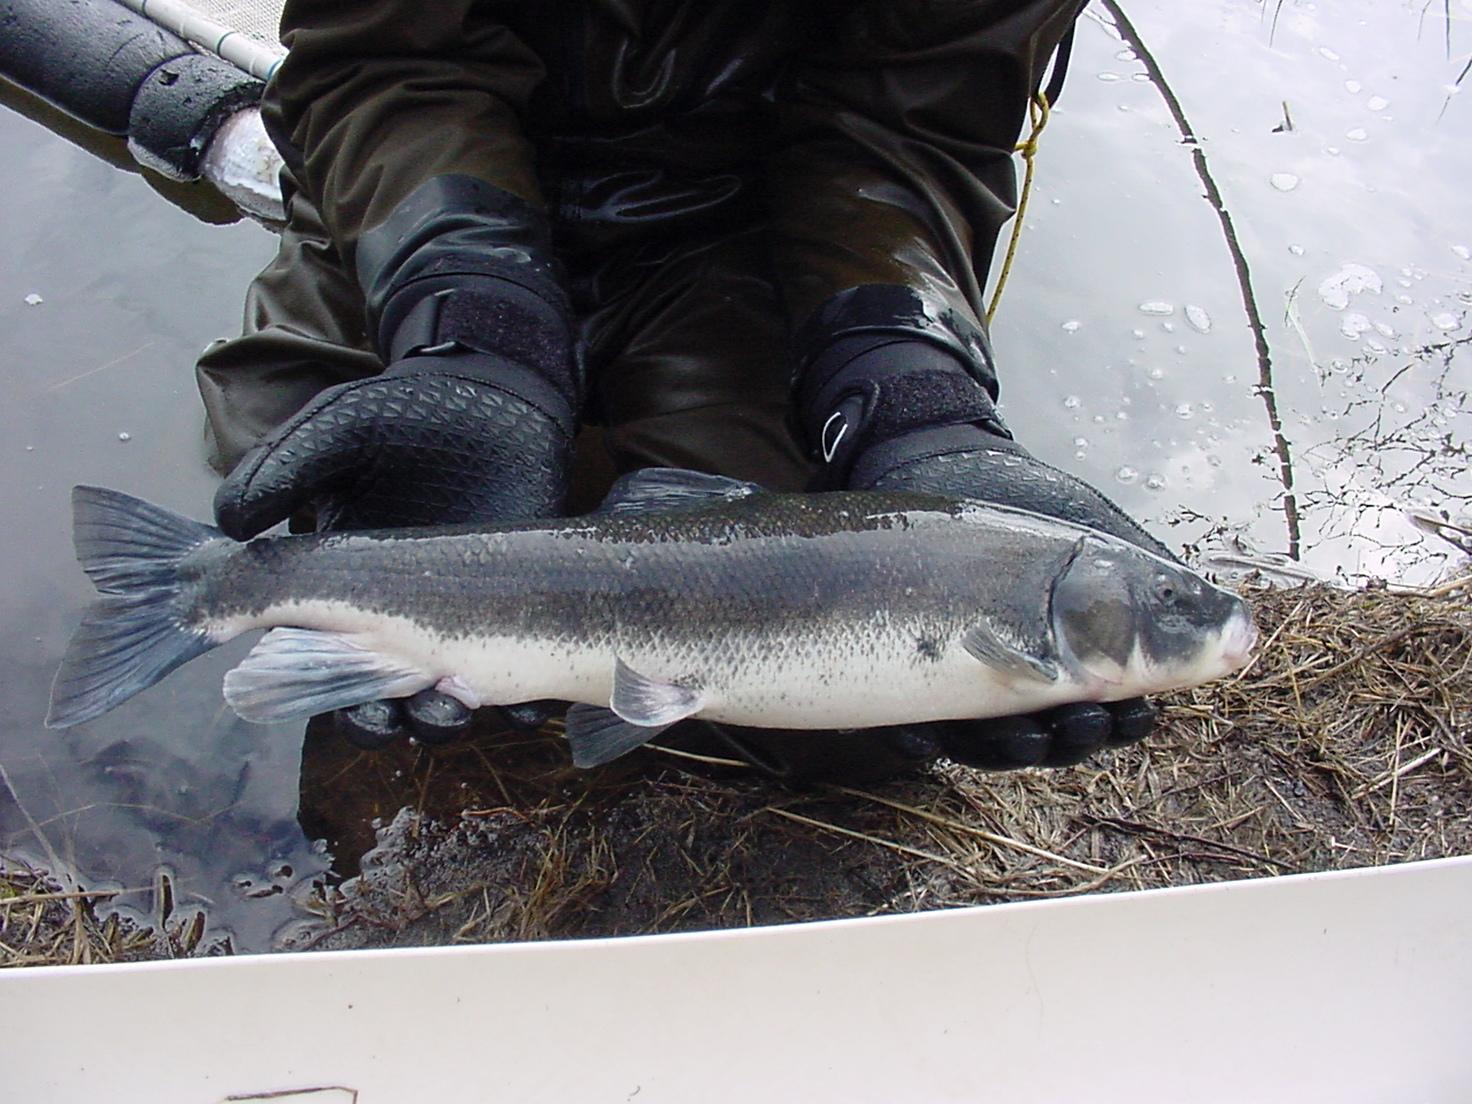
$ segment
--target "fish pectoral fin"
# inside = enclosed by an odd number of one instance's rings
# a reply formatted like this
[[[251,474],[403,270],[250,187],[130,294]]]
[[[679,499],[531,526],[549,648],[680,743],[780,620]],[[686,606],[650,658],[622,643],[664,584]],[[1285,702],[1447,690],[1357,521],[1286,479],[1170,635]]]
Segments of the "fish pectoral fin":
[[[1100,656],[1091,656],[1079,660],[1079,665],[1085,673],[1105,687],[1114,687],[1122,685],[1128,672],[1126,666],[1113,659]]]
[[[757,484],[704,473],[674,468],[647,468],[626,474],[617,480],[599,507],[599,512],[622,513],[675,509],[741,499],[765,491]]]
[[[1030,655],[1000,637],[990,624],[981,622],[964,632],[961,639],[962,645],[969,654],[984,664],[1007,674],[1045,682],[1056,682],[1061,674],[1057,664],[1048,659]]]
[[[381,698],[405,697],[436,684],[435,677],[402,661],[367,649],[338,633],[280,627],[267,632],[242,661],[224,676],[225,699],[243,719],[264,723],[305,718]]]
[[[629,667],[622,659],[616,659],[610,707],[615,714],[632,724],[645,727],[665,727],[698,713],[705,704],[705,699],[698,691],[669,682],[645,676]]]
[[[565,723],[566,735],[572,752],[574,764],[581,768],[595,767],[616,759],[652,739],[669,726],[665,725],[648,726],[631,723],[609,709],[576,702],[568,710]]]

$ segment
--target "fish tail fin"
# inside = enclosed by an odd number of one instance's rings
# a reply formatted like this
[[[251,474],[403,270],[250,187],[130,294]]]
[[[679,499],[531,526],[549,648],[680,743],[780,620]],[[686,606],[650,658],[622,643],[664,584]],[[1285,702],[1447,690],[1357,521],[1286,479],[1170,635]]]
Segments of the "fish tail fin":
[[[46,724],[52,728],[69,727],[97,717],[162,679],[169,671],[220,644],[188,619],[189,605],[180,576],[181,561],[201,545],[223,537],[217,530],[127,495],[102,488],[79,486],[73,490],[74,542],[79,562],[102,594],[71,639],[55,679]]]

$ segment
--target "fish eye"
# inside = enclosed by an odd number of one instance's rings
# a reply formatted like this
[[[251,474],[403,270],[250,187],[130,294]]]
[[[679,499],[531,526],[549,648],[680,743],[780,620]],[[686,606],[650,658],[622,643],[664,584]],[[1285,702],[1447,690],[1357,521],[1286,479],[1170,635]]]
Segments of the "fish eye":
[[[1157,600],[1166,605],[1170,605],[1175,603],[1180,593],[1179,589],[1171,578],[1165,575],[1158,575],[1154,581],[1154,595]]]

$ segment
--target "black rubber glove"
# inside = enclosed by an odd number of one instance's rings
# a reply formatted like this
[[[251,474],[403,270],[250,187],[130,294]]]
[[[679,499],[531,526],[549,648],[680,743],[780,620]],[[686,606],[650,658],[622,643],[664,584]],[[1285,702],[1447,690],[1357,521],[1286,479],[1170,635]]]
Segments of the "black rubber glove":
[[[319,531],[510,520],[557,515],[563,511],[575,422],[569,398],[534,371],[498,358],[461,349],[440,354],[408,356],[379,376],[326,389],[236,467],[215,496],[215,515],[223,532],[243,540],[304,509],[313,509]],[[379,747],[410,732],[431,743],[453,738],[469,723],[470,710],[453,698],[429,689],[406,700],[373,702],[338,712],[338,726],[359,746]],[[535,724],[542,711],[511,707],[509,720]]]
[[[831,484],[851,488],[919,491],[980,500],[1029,510],[1102,530],[1173,561],[1174,556],[1104,495],[1086,483],[1033,457],[1013,440],[994,407],[991,394],[945,348],[920,340],[868,336],[845,338],[817,359],[809,370],[806,411],[809,429],[825,458]],[[931,739],[943,755],[969,765],[990,769],[1072,765],[1103,749],[1141,740],[1154,725],[1155,711],[1143,697],[1114,703],[1072,703],[1036,715],[938,723],[914,728],[904,734],[905,747],[916,747]]]
[[[1074,765],[1105,747],[1123,746],[1143,738],[1155,723],[1155,709],[1143,698],[1101,706],[1085,703],[1063,706],[1043,714],[973,721],[936,722],[856,730],[787,730],[746,728],[707,722],[691,722],[676,729],[663,741],[687,752],[740,760],[790,785],[826,782],[862,783],[880,781],[915,771],[942,757],[983,770],[1006,770],[1032,766],[1059,767]]]
[[[910,490],[994,502],[1057,517],[1105,531],[1172,560],[1170,552],[1098,491],[1067,473],[1040,462],[1014,442],[996,411],[991,393],[954,352],[917,336],[863,332],[839,339],[806,363],[796,397],[800,427],[823,465],[822,488]],[[923,767],[939,757],[990,770],[1074,765],[1100,750],[1139,741],[1152,729],[1157,713],[1144,698],[1111,703],[1075,703],[1032,715],[842,731],[799,731],[742,728],[701,722],[680,727],[671,742],[685,750],[719,756],[734,756],[789,784],[877,781]],[[990,368],[977,374],[990,381]]]
[[[325,390],[236,467],[215,497],[216,517],[223,531],[241,540],[300,511],[312,509],[318,530],[346,530],[469,522],[500,523],[563,513],[581,389],[570,312],[543,211],[518,196],[468,175],[430,177],[355,242],[354,270],[364,295],[365,323],[387,369],[381,375]],[[428,741],[443,741],[464,730],[471,711],[449,696],[427,691],[403,701],[372,702],[337,713],[338,725],[361,747],[381,746],[410,731]],[[549,702],[501,708],[511,723],[536,727],[553,709]]]

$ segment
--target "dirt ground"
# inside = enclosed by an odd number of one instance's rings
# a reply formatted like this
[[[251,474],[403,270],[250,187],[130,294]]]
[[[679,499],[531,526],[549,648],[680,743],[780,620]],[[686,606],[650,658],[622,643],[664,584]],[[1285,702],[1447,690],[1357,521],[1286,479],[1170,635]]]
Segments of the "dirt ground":
[[[987,773],[943,763],[918,776],[865,787],[786,788],[747,770],[648,749],[595,772],[574,770],[556,733],[514,737],[492,732],[453,747],[366,755],[309,731],[302,786],[303,822],[339,856],[363,855],[357,874],[306,895],[302,920],[283,936],[283,950],[333,949],[620,935],[848,917],[1393,863],[1472,852],[1472,601],[1465,584],[1422,596],[1315,588],[1250,592],[1265,641],[1253,666],[1235,678],[1161,699],[1163,723],[1145,743],[1066,770]],[[0,963],[112,960],[221,952],[195,920],[155,933],[97,919],[96,898],[63,893],[41,873],[14,868],[0,893]]]

